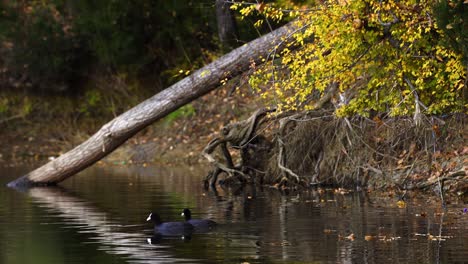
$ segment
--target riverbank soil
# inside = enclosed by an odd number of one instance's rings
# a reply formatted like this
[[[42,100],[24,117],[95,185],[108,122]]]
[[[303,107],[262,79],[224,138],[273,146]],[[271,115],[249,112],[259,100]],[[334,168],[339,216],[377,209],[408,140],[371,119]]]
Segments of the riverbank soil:
[[[444,117],[426,117],[421,125],[415,126],[412,118],[393,118],[381,115],[370,118],[335,118],[330,111],[312,112],[297,116],[280,129],[279,119],[274,112],[268,116],[266,121],[256,132],[267,140],[271,150],[265,164],[253,169],[251,180],[261,182],[282,190],[292,188],[322,185],[373,190],[394,190],[400,193],[417,189],[433,191],[442,188],[445,195],[466,199],[468,188],[468,117],[464,114],[455,114]],[[235,89],[242,81],[242,77],[237,83],[227,85],[195,101],[145,129],[99,163],[104,166],[113,165],[164,163],[209,164],[200,154],[208,142],[219,135],[226,124],[246,119],[257,109],[261,107],[254,92],[245,87]],[[1,123],[0,135],[2,142],[0,153],[0,163],[4,166],[17,166],[21,164],[42,164],[79,144],[112,117],[95,116],[92,123],[67,120],[59,116],[46,120],[35,120],[24,117]],[[229,148],[234,160],[237,164],[242,157],[237,149]],[[282,157],[278,159],[280,145],[281,141]],[[221,174],[220,179],[229,178],[228,174]],[[222,161],[223,156],[214,155]]]
[[[216,167],[209,175],[207,184],[216,184],[218,173],[228,176],[221,179],[221,183],[238,184],[251,181],[260,182],[282,190],[307,188],[311,186],[328,186],[374,190],[392,190],[405,195],[408,190],[424,190],[435,191],[440,194],[466,199],[468,187],[468,135],[467,116],[463,114],[455,114],[444,117],[427,117],[417,126],[411,117],[399,117],[375,116],[371,118],[358,117],[352,118],[336,118],[331,111],[319,110],[271,117],[256,132],[239,151],[241,157],[235,166],[219,160],[214,163]],[[219,137],[217,141],[228,140],[230,133]],[[206,148],[211,152],[211,142]],[[235,152],[235,148],[230,149]]]
[[[225,124],[245,118],[256,106],[252,92],[235,93],[237,83],[233,83],[215,91],[170,114],[165,118],[144,129],[109,156],[102,160],[102,164],[126,164],[184,162],[192,162],[205,161],[199,154],[206,143],[220,131]],[[35,102],[32,107],[34,113],[18,115],[14,118],[0,117],[0,136],[2,140],[2,145],[0,149],[0,164],[7,166],[14,166],[33,163],[42,164],[54,158],[86,140],[103,125],[115,117],[118,113],[110,115],[97,110],[100,114],[79,114],[80,109],[70,109],[78,104],[67,103],[51,110],[49,106],[44,109]],[[28,101],[40,102],[42,98],[35,98]],[[10,94],[0,94],[2,98],[6,98]],[[129,110],[130,106],[121,111]],[[57,108],[67,108],[61,111]],[[18,104],[18,108],[24,106]],[[136,101],[133,97],[131,101]]]

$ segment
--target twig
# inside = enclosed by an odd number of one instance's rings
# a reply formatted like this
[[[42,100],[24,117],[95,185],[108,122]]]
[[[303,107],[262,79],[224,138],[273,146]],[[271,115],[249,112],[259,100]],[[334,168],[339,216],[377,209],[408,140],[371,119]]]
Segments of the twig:
[[[415,106],[414,121],[417,127],[421,125],[421,111],[420,106],[422,103],[420,102],[418,93],[417,93],[415,88],[407,77],[404,77],[405,82],[407,83],[411,90],[415,99]]]
[[[300,181],[300,177],[290,169],[284,166],[283,163],[283,155],[284,143],[280,137],[278,140],[279,145],[280,145],[279,149],[278,160],[278,168],[285,172],[291,176],[293,176],[297,181],[298,182]]]
[[[277,162],[278,164],[278,168],[284,172],[295,178],[298,182],[300,181],[300,177],[290,169],[285,166],[283,162],[284,158],[283,156],[284,148],[284,142],[281,137],[283,135],[286,125],[291,121],[293,121],[287,117],[280,120],[279,134],[278,141],[279,150]],[[296,115],[292,115],[297,118],[297,113]]]
[[[415,163],[416,165],[416,159],[412,164],[410,169],[408,171],[405,178],[402,183],[403,186],[406,182],[406,181],[413,170]],[[408,190],[404,189],[404,192],[402,196],[401,197],[402,201],[404,199],[406,195]]]
[[[437,180],[425,182],[414,186],[408,187],[403,188],[408,190],[419,189],[423,189],[438,183],[438,182],[442,182],[446,180],[450,180],[456,177],[462,176],[466,176],[467,175],[465,171],[464,170],[460,170],[452,173],[444,177],[438,178]]]
[[[19,114],[17,115],[16,115],[0,120],[0,124],[5,123],[12,120],[17,119],[24,117],[24,114]]]

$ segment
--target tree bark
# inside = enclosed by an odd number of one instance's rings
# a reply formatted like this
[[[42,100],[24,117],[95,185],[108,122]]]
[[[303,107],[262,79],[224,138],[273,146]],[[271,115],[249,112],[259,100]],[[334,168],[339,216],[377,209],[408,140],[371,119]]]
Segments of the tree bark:
[[[260,63],[274,51],[279,52],[285,45],[286,39],[298,28],[291,23],[276,30],[234,50],[215,61],[196,71],[192,74],[136,106],[107,123],[103,127],[87,140],[73,149],[31,172],[9,183],[9,187],[48,185],[54,185],[77,173],[98,161],[110,153],[139,131],[180,107],[213,90],[219,86],[221,80],[232,78],[248,69],[253,62]]]
[[[228,2],[224,0],[216,0],[215,3],[216,14],[218,33],[219,39],[222,44],[225,48],[231,48],[236,46],[236,42],[238,38],[238,34],[236,22],[233,12],[230,8],[232,3]]]

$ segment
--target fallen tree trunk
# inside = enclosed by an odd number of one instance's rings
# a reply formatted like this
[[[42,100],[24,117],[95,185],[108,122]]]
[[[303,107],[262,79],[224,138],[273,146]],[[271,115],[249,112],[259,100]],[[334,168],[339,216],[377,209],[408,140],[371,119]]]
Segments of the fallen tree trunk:
[[[178,108],[211,91],[218,87],[221,80],[229,79],[247,70],[253,62],[260,63],[274,52],[280,51],[285,45],[285,40],[297,30],[295,25],[291,23],[276,30],[234,50],[215,61],[196,71],[187,77],[122,114],[106,124],[90,138],[70,151],[18,179],[9,183],[8,187],[47,185],[54,185],[95,163],[110,153],[139,131]]]

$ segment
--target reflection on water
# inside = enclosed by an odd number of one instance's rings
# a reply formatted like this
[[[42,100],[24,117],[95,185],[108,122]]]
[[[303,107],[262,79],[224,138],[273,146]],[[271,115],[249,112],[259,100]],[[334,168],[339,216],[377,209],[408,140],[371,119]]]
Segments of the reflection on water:
[[[2,187],[0,193],[0,263],[230,263],[311,263],[462,263],[468,259],[468,214],[463,213],[464,204],[453,204],[445,211],[427,205],[425,199],[411,200],[406,208],[396,208],[394,198],[380,199],[368,197],[365,193],[337,194],[330,192],[309,191],[298,194],[282,195],[277,190],[249,188],[242,190],[203,190],[201,184],[202,171],[186,168],[110,168],[94,167],[65,182],[59,188],[35,188],[23,193]],[[190,239],[155,237],[152,226],[145,221],[149,211],[158,212],[166,221],[182,221],[180,213],[184,207],[192,208],[193,218],[210,218],[221,224],[208,234],[193,234]],[[27,168],[14,170],[0,169],[0,183],[3,187],[10,180],[24,173]]]
[[[126,231],[136,226],[126,226],[117,223],[111,219],[104,213],[95,208],[87,202],[79,199],[68,194],[61,188],[33,188],[27,192],[40,207],[45,208],[45,211],[51,214],[57,213],[70,227],[76,228],[78,233],[85,233],[93,235],[91,243],[95,243],[99,246],[97,250],[102,250],[108,253],[121,255],[128,259],[138,260],[138,263],[144,263],[148,260],[154,261],[160,263],[172,263],[177,257],[167,252],[156,251],[149,249],[147,245],[142,242],[147,234],[136,231],[132,232]]]

